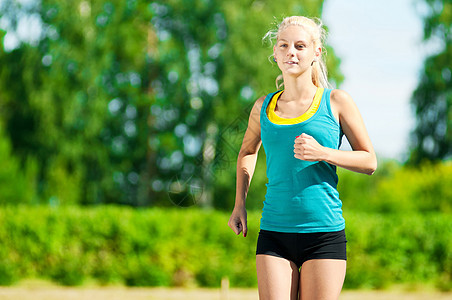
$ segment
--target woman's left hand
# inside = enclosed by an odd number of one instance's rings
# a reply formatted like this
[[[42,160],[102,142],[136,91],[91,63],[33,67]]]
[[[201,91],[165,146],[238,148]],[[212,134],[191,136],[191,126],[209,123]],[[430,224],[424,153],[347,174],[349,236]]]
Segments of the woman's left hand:
[[[325,147],[321,146],[313,137],[307,134],[303,133],[295,139],[294,148],[294,153],[295,158],[302,160],[309,161],[320,161],[325,159]]]

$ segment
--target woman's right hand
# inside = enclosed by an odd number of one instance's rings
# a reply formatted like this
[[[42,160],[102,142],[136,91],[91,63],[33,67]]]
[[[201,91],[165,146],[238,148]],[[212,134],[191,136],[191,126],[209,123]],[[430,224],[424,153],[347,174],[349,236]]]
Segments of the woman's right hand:
[[[244,207],[234,207],[234,209],[229,220],[228,225],[235,233],[237,235],[239,235],[242,231],[245,238],[247,234],[247,215],[246,208]]]

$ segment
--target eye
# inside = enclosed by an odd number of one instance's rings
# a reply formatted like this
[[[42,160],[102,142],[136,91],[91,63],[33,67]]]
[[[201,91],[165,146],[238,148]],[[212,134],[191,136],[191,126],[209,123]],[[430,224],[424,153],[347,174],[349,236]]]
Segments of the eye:
[[[307,47],[303,44],[300,44],[296,46],[297,48],[298,49],[302,49]]]
[[[281,44],[280,43],[280,47],[284,48],[287,47],[287,44],[283,44],[285,43]]]

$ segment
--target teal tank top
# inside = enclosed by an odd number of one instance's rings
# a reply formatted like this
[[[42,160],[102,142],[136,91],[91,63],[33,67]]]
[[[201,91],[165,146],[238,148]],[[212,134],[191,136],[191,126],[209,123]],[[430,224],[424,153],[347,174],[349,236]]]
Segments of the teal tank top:
[[[301,123],[286,125],[273,124],[266,115],[267,108],[272,98],[277,92],[268,94],[265,99],[260,114],[261,138],[266,157],[268,183],[260,225],[260,229],[281,232],[309,233],[314,232],[328,232],[339,231],[345,228],[345,222],[342,215],[342,205],[337,189],[338,179],[335,166],[323,161],[319,162],[310,162],[301,160],[294,157],[294,141],[296,137],[303,133],[313,136],[320,145],[335,149],[339,148],[343,135],[340,125],[332,113],[330,105],[330,97],[331,89],[325,89],[318,108],[314,115]]]

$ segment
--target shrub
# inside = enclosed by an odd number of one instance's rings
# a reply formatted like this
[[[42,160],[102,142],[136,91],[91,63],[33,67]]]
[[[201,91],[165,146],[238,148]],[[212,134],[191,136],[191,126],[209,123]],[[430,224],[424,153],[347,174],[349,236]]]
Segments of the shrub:
[[[450,278],[452,271],[452,241],[451,236],[452,222],[449,215],[433,213],[427,214],[408,213],[403,215],[391,214],[346,213],[348,246],[350,256],[345,287],[350,288],[382,288],[397,283],[406,283],[423,285],[437,284],[446,277]]]
[[[64,285],[80,285],[87,279],[95,279],[102,284],[121,283],[132,286],[190,286],[219,287],[222,277],[228,277],[233,287],[256,287],[255,260],[255,251],[260,213],[250,211],[248,215],[249,234],[247,238],[237,236],[226,226],[230,214],[211,210],[187,209],[147,209],[135,210],[131,208],[108,206],[84,208],[74,207],[44,207],[12,206],[0,208],[0,284],[7,285],[23,278],[35,277],[53,280]],[[452,241],[451,236],[452,220],[448,214],[432,213],[426,214],[410,213],[398,215],[394,214],[388,215],[346,211],[348,250],[349,257],[345,288],[382,288],[396,283],[433,284],[444,290],[452,288],[448,283],[452,273]]]
[[[338,188],[344,205],[345,210],[350,209],[371,212],[394,213],[419,212],[437,212],[452,213],[452,166],[452,162],[445,162],[434,164],[427,163],[417,168],[406,166],[403,167],[393,162],[384,162],[373,176],[368,176],[347,171],[343,169],[339,170],[339,184]]]

